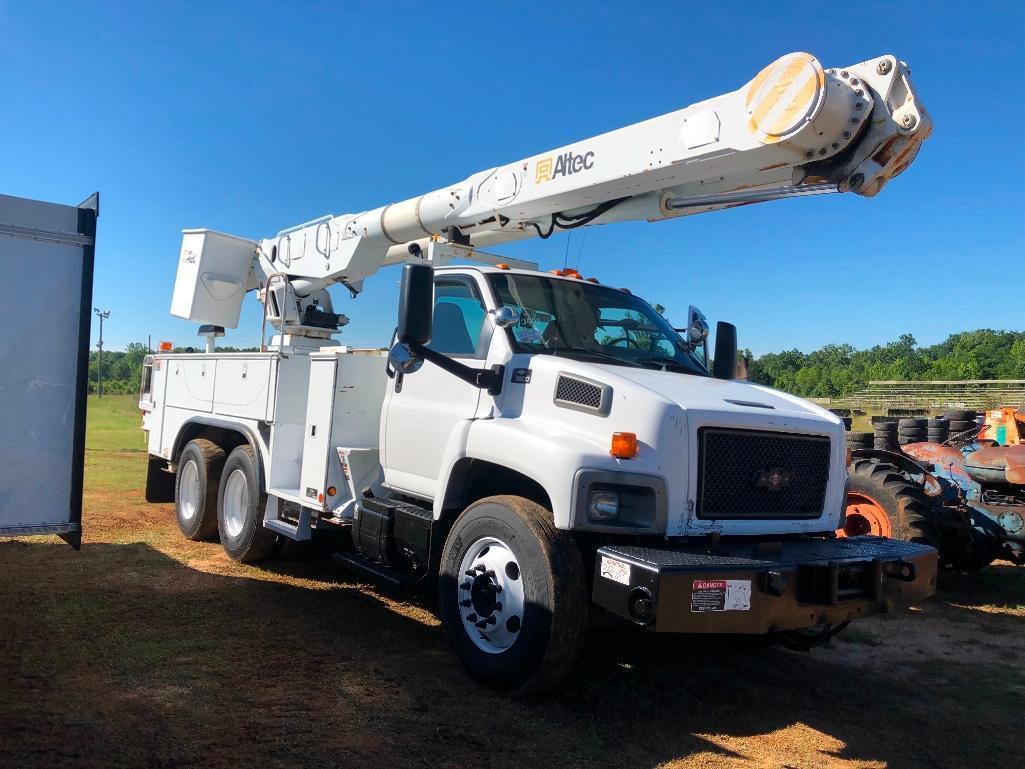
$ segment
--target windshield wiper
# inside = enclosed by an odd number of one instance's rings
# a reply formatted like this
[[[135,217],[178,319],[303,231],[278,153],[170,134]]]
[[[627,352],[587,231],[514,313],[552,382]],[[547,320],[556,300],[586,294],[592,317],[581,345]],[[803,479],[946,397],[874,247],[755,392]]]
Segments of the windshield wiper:
[[[575,353],[581,355],[586,355],[595,357],[613,362],[617,364],[635,367],[645,367],[634,360],[626,359],[599,351],[573,347],[550,347],[543,350],[536,351],[542,353]]]
[[[674,366],[688,373],[694,373],[691,368],[677,360],[670,358],[651,356],[645,356],[634,359],[638,362],[660,365],[664,371],[668,366]]]

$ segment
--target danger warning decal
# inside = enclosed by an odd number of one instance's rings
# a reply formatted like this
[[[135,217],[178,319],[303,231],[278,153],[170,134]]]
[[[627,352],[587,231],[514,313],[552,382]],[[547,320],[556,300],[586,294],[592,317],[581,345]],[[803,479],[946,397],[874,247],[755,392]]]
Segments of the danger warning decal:
[[[734,611],[746,611],[750,609],[751,591],[751,580],[694,580],[692,585],[691,612]]]

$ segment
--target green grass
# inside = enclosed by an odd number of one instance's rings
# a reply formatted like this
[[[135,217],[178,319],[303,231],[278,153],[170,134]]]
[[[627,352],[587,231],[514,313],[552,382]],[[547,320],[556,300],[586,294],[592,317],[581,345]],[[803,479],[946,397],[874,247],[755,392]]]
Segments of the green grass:
[[[87,491],[112,492],[121,492],[140,488],[140,479],[144,480],[146,451],[145,434],[141,428],[141,418],[137,398],[133,395],[110,395],[101,397],[89,396],[88,401],[86,432],[86,465],[85,483]]]

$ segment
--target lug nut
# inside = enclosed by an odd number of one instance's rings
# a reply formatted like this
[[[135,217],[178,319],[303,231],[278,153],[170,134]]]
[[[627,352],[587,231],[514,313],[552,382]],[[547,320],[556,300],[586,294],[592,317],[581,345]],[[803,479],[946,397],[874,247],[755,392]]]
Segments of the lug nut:
[[[471,582],[468,581],[463,583],[460,587],[463,590],[470,590],[472,586]]]
[[[877,73],[881,75],[885,75],[889,73],[892,67],[892,62],[888,59],[884,59],[878,63],[876,69]]]
[[[501,602],[496,602],[495,605],[494,610],[497,611],[502,611],[503,605]]]
[[[857,102],[855,105],[855,109],[859,111],[863,110],[864,106],[865,106],[863,102]]]
[[[916,119],[913,114],[907,113],[902,117],[901,121],[901,125],[906,129],[910,129],[914,127],[916,123]]]
[[[476,623],[478,620],[478,616],[474,613],[470,613],[466,618],[466,620],[472,623]]]
[[[851,131],[845,130],[842,135],[844,139],[849,139],[851,135]]]
[[[857,86],[860,84],[860,80],[856,78],[852,78],[850,82],[852,86]]]
[[[841,71],[840,75],[841,77],[842,78],[846,80],[849,76],[847,71]]]
[[[472,602],[469,598],[460,602],[460,606],[466,608],[468,608],[472,606]]]

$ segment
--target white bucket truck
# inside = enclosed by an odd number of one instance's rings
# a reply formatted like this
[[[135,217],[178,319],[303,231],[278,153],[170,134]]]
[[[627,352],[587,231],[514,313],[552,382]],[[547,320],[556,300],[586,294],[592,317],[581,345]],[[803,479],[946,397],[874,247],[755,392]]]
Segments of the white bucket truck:
[[[181,531],[192,539],[218,535],[230,557],[247,562],[266,558],[281,539],[306,540],[323,528],[350,532],[352,546],[335,558],[365,578],[385,583],[422,585],[435,595],[446,635],[469,672],[499,687],[539,690],[556,683],[573,664],[593,612],[660,632],[783,634],[821,640],[852,619],[905,606],[934,592],[937,556],[928,546],[876,538],[835,538],[845,509],[846,449],[842,422],[825,410],[784,393],[734,380],[735,328],[719,322],[712,358],[705,318],[692,307],[687,328],[677,331],[644,300],[568,270],[542,274],[532,265],[483,253],[480,247],[572,228],[633,219],[657,220],[790,196],[850,191],[870,197],[911,162],[932,125],[915,97],[906,65],[889,55],[842,69],[823,69],[813,56],[798,53],[780,58],[738,91],[569,146],[475,174],[459,184],[368,212],[323,217],[257,242],[200,229],[185,231],[171,312],[202,324],[206,353],[154,355],[146,364],[141,399],[151,458],[146,493],[151,501],[174,501]],[[335,311],[328,288],[339,284],[356,296],[365,278],[387,265],[404,264],[398,325],[390,352],[356,351],[330,341],[347,319]],[[238,323],[242,298],[256,290],[274,334],[260,353],[217,353],[213,339]]]

